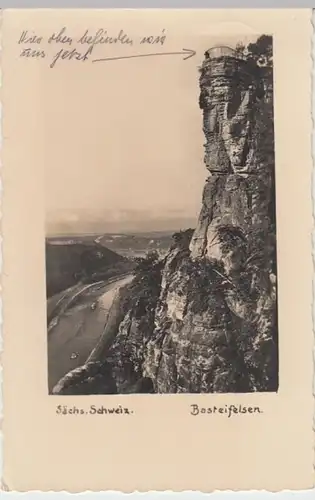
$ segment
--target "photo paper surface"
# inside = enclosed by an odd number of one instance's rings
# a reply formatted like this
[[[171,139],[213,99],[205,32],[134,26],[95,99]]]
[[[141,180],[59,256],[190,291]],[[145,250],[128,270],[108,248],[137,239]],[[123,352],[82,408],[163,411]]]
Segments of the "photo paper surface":
[[[49,184],[46,259],[49,391],[55,394],[186,393],[220,393],[276,391],[278,387],[278,343],[276,269],[276,231],[274,154],[272,36],[263,34],[243,43],[242,37],[230,44],[224,39],[206,51],[199,69],[199,100],[194,105],[202,110],[203,120],[199,120],[206,139],[204,163],[208,172],[200,199],[199,218],[195,207],[189,207],[174,183],[174,191],[162,206],[158,188],[152,192],[152,181],[147,176],[140,185],[143,195],[135,200],[132,195],[140,184],[137,175],[130,180],[122,209],[107,208],[107,190],[113,189],[108,178],[105,182],[96,175],[90,177],[90,203],[83,208],[81,190],[73,189],[74,205],[67,210],[59,203],[68,201],[69,193],[59,198],[60,178]],[[187,181],[197,172],[197,179],[191,181],[202,189],[200,155],[185,176]],[[130,97],[127,92],[120,99],[120,108],[126,110],[126,123],[135,116],[127,109]],[[131,167],[116,160],[121,176]],[[95,205],[94,193],[104,199],[104,208]],[[141,102],[152,99],[149,88],[147,95],[141,92]],[[146,193],[150,193],[151,212],[146,207]],[[172,166],[160,182],[169,182]],[[156,79],[149,76],[144,83],[145,88]],[[129,135],[130,155],[136,152]],[[194,103],[182,102],[182,112]],[[146,158],[137,160],[146,169]],[[180,145],[176,163],[180,166]],[[106,227],[112,227],[112,232],[106,233]]]
[[[311,10],[60,10],[5,11],[3,22],[3,117],[4,353],[4,480],[10,489],[79,492],[111,489],[123,491],[253,489],[279,490],[306,488],[313,486],[312,378],[311,129]],[[28,450],[32,449],[33,462],[27,463]]]

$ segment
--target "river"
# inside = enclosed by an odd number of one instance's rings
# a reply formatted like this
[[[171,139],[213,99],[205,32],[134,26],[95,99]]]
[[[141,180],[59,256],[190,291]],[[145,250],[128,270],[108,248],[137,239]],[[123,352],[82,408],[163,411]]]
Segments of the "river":
[[[48,341],[48,384],[50,393],[54,386],[66,373],[84,364],[92,350],[93,350],[103,332],[107,321],[109,310],[112,304],[116,291],[123,286],[131,282],[133,278],[131,274],[108,284],[97,283],[89,287],[84,286],[80,292],[77,288],[75,292],[76,296],[71,306],[64,311],[53,320],[49,328]],[[69,295],[67,299],[69,302]]]

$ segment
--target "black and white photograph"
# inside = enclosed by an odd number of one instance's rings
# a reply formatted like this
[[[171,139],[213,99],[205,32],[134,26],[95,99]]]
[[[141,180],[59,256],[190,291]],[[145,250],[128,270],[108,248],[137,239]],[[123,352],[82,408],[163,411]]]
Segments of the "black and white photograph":
[[[10,9],[4,14],[3,55],[3,193],[2,240],[3,250],[3,317],[4,477],[10,491],[97,492],[199,492],[204,493],[258,491],[277,492],[312,488],[314,481],[313,315],[314,289],[312,142],[313,23],[311,10],[299,9],[165,8]]]
[[[67,149],[66,136],[52,160],[57,165],[47,178],[45,259],[46,263],[48,390],[49,395],[181,394],[277,392],[279,387],[279,353],[277,293],[277,248],[273,62],[273,38],[267,33],[214,40],[202,38],[203,50],[183,49],[182,55],[143,58],[138,71],[128,72],[134,60],[98,62],[107,65],[107,83],[97,82],[96,95],[75,95],[62,119],[64,130],[68,121],[76,122],[76,150]],[[80,123],[91,130],[79,136]],[[117,89],[113,95],[105,90],[111,86]],[[162,72],[161,65],[171,69]]]

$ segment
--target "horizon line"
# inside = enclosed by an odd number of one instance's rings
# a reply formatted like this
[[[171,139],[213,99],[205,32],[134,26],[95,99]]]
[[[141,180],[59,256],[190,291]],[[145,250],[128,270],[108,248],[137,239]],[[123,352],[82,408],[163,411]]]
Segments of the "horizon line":
[[[179,228],[153,230],[135,230],[117,231],[119,232],[113,231],[84,232],[66,233],[45,233],[45,238],[54,237],[89,236],[95,236],[104,234],[105,235],[114,235],[129,234],[133,234],[138,233],[136,234],[159,233],[172,233],[177,232],[182,230],[191,229],[195,229],[190,227],[185,226],[185,229],[183,227]]]

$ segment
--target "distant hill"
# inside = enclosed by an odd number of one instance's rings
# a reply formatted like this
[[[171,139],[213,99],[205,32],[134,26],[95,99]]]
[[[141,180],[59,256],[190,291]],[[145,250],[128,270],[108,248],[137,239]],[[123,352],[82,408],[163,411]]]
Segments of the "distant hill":
[[[153,232],[149,233],[127,234],[105,234],[97,239],[100,244],[122,255],[135,256],[139,254],[144,254],[150,251],[155,250],[164,253],[168,250],[172,242],[172,233],[166,233]]]
[[[179,230],[178,229],[173,231],[157,231],[130,233],[113,233],[66,235],[55,235],[46,238],[48,242],[55,245],[84,244],[98,244],[122,256],[130,258],[134,258],[138,256],[143,256],[149,251],[155,250],[164,255],[168,250],[172,243],[172,235]]]
[[[127,261],[122,256],[107,248],[94,242],[55,242],[46,240],[46,282],[47,298],[67,288],[72,286],[82,279],[89,279],[89,277],[95,276],[98,271],[103,271],[118,264]]]

